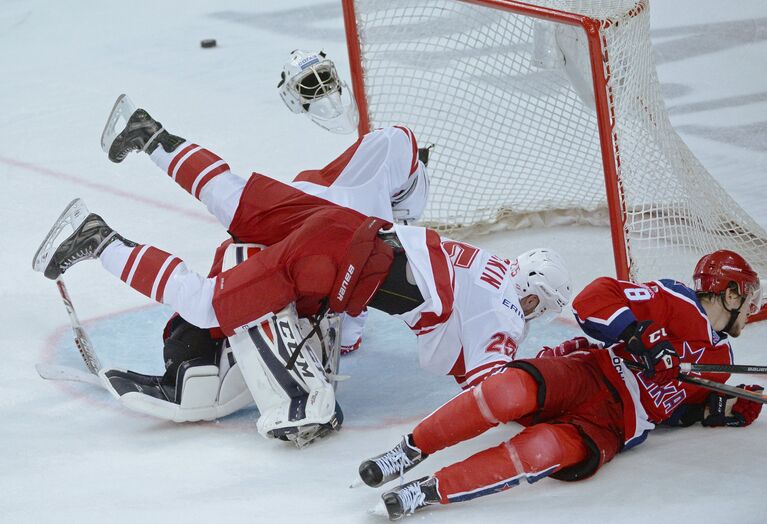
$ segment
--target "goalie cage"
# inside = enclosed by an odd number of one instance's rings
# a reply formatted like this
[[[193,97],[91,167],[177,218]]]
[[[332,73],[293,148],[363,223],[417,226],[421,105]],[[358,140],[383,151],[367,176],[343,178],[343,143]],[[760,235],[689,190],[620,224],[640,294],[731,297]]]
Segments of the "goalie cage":
[[[649,33],[649,4],[647,0],[531,0],[527,3],[505,0],[342,0],[353,86],[360,112],[359,135],[378,127],[403,123],[413,129],[420,142],[436,144],[430,159],[431,195],[423,223],[451,235],[505,228],[576,223],[610,225],[617,277],[638,282],[668,276],[689,283],[695,262],[704,253],[727,248],[742,254],[762,276],[767,274],[767,234],[713,179],[672,128],[660,92]],[[764,308],[753,319],[767,318]]]

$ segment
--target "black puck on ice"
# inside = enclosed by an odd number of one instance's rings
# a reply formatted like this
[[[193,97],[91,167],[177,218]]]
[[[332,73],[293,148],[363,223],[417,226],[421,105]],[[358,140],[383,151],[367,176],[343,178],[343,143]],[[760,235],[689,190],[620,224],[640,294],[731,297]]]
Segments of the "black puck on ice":
[[[201,40],[200,44],[202,48],[211,48],[216,47],[217,43],[215,39],[205,39]]]

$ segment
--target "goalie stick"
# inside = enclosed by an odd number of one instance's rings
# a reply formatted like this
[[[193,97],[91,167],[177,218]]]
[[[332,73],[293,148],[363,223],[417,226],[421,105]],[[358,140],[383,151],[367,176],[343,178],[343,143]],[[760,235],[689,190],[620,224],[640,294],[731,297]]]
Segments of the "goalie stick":
[[[92,374],[97,375],[101,368],[101,364],[94,351],[92,343],[86,332],[82,326],[77,316],[71,299],[62,277],[58,277],[56,281],[57,288],[67,311],[74,336],[75,343],[86,366]]]
[[[104,386],[99,377],[91,373],[72,367],[60,365],[43,363],[38,363],[35,366],[37,372],[40,377],[46,380],[57,381],[67,381],[85,383],[104,388]]]

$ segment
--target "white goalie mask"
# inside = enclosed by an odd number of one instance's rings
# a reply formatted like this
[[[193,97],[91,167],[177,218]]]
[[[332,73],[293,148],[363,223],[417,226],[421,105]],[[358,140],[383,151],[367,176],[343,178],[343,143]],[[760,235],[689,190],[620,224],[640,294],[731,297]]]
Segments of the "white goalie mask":
[[[296,114],[306,113],[313,122],[334,133],[351,133],[356,131],[359,119],[356,103],[346,83],[340,79],[332,61],[327,58],[324,52],[314,52],[299,50],[294,50],[284,66],[278,86],[279,93],[286,106]]]
[[[539,303],[532,313],[525,316],[527,321],[541,316],[547,313],[560,313],[569,302],[572,294],[570,275],[561,256],[553,250],[547,249],[533,249],[518,256],[511,266],[511,276],[516,292],[520,299],[532,294],[538,297]]]

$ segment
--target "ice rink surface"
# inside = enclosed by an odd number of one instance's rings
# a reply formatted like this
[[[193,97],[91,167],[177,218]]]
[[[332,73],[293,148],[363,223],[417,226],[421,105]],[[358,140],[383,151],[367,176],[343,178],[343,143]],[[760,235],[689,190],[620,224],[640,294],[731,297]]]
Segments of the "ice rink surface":
[[[322,167],[353,141],[353,137],[332,135],[286,110],[275,91],[281,65],[293,48],[325,49],[348,79],[340,3],[282,0],[199,2],[61,2],[3,0],[0,4],[0,176],[2,182],[0,311],[3,361],[0,375],[0,522],[383,522],[384,518],[367,514],[381,491],[348,487],[361,460],[389,448],[422,416],[458,391],[453,379],[429,375],[417,367],[412,335],[394,320],[374,314],[362,349],[343,360],[341,370],[353,376],[338,389],[348,419],[344,432],[302,450],[261,439],[255,431],[255,410],[247,410],[214,423],[177,425],[126,412],[105,392],[85,384],[43,382],[33,368],[38,361],[81,366],[71,340],[65,311],[52,284],[30,269],[32,255],[56,216],[77,195],[125,236],[178,254],[193,268],[206,272],[214,249],[227,233],[146,158],[134,155],[118,166],[109,162],[98,145],[102,126],[115,97],[124,91],[172,131],[215,150],[241,175],[255,170],[287,181],[302,169]],[[595,478],[574,484],[547,480],[498,495],[418,514],[412,522],[678,522],[767,523],[767,416],[748,428],[657,430],[645,444],[612,460]],[[656,0],[652,5],[653,39],[663,91],[673,123],[702,163],[760,224],[767,227],[767,6],[762,1]],[[162,369],[160,328],[170,312],[115,281],[95,263],[84,263],[66,274],[72,297],[105,363],[150,372]],[[596,276],[613,272],[607,229],[572,227],[496,234],[471,240],[509,257],[540,244],[555,247],[570,262],[578,289]],[[429,459],[409,476],[425,474],[511,436],[517,427],[503,427]],[[754,325],[734,344],[737,362],[767,365],[766,325]],[[573,321],[563,315],[526,342],[525,351],[576,333]],[[200,49],[202,38],[217,38],[217,48]]]

